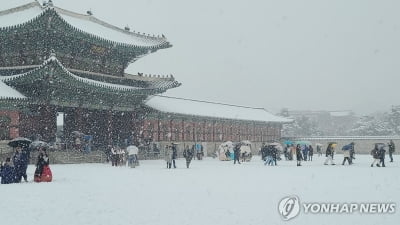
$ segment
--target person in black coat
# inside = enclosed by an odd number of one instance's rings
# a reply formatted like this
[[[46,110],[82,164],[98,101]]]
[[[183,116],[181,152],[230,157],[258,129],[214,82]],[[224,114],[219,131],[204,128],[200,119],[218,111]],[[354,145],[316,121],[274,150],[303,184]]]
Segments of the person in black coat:
[[[312,145],[309,145],[308,151],[308,155],[309,159],[307,160],[312,161],[313,153],[313,149]]]
[[[235,165],[237,160],[238,164],[242,164],[240,162],[240,150],[241,144],[239,143],[235,145],[234,150],[234,163]]]
[[[28,146],[23,146],[21,152],[21,175],[24,179],[25,182],[27,182],[27,170],[30,158],[30,150]]]
[[[186,160],[186,165],[188,169],[189,167],[189,166],[194,155],[192,151],[189,148],[189,146],[186,146],[185,151],[184,149],[183,155]]]
[[[177,147],[173,142],[172,144],[172,151],[173,151],[172,155],[172,159],[173,167],[176,168],[176,164],[175,159],[177,159]]]
[[[379,150],[380,163],[382,167],[385,167],[385,153],[386,151],[382,145]]]
[[[21,182],[23,176],[26,180],[26,171],[25,174],[25,178],[24,175],[24,169],[25,165],[24,158],[22,151],[22,149],[19,145],[15,148],[15,152],[12,158],[13,163],[15,171],[15,182],[17,183]]]
[[[263,145],[261,149],[261,159],[264,161],[266,161],[267,153],[267,147],[263,142]]]
[[[276,166],[277,166],[277,157],[278,151],[276,147],[275,146],[271,146],[271,151],[272,161],[273,159],[272,163]]]
[[[296,149],[296,150],[297,166],[301,166],[302,157],[302,153],[300,144],[297,144]]]
[[[355,144],[356,143],[352,142],[350,143],[351,147],[349,151],[350,151],[350,162],[352,165],[353,161],[353,160],[357,159],[355,157]]]
[[[389,151],[390,162],[393,162],[393,156],[392,156],[395,151],[395,145],[393,141],[394,140],[390,140],[389,145],[388,143]]]
[[[7,184],[14,183],[15,181],[16,176],[14,167],[11,164],[11,160],[10,158],[6,158],[6,162],[0,166],[0,170],[1,184]]]

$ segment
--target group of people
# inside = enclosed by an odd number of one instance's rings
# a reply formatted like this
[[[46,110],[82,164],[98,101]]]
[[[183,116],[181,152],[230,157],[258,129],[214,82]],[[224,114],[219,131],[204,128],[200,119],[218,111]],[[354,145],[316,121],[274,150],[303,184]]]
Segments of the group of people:
[[[373,163],[372,161],[371,166],[372,168],[375,164],[378,167],[385,167],[385,153],[386,155],[385,145],[381,143],[376,143],[374,149],[371,150],[371,154],[373,158]],[[392,139],[388,144],[389,152],[390,162],[393,162],[393,154],[395,151],[395,145]]]
[[[185,157],[186,163],[186,168],[189,168],[192,160],[197,158],[198,160],[202,160],[204,156],[204,150],[203,145],[199,144],[195,144],[190,147],[189,145],[185,145],[183,152],[182,151],[184,159]],[[178,153],[177,144],[175,143],[171,143],[171,145],[167,145],[165,148],[165,160],[167,164],[167,168],[169,169],[173,168],[177,168],[176,164],[176,160],[178,157]]]
[[[263,161],[265,162],[264,165],[277,165],[277,160],[280,153],[276,146],[272,145],[265,145],[265,143],[261,149],[261,156]]]
[[[111,161],[113,167],[114,166],[121,166],[125,164],[126,160],[126,153],[124,149],[117,146],[113,146],[109,145],[106,153],[107,157],[106,161],[108,162]]]
[[[167,168],[170,169],[172,168],[172,164],[174,169],[177,168],[176,165],[177,153],[177,148],[176,144],[172,143],[171,145],[167,145],[165,151],[165,160],[167,164]],[[189,163],[190,165],[190,162]]]
[[[28,146],[17,146],[15,149],[14,156],[6,158],[5,162],[0,164],[0,170],[1,184],[20,183],[23,178],[25,182],[28,182],[27,170],[30,159],[30,150]],[[36,163],[36,168],[34,174],[34,182],[40,182],[44,181],[48,182],[52,181],[52,175],[51,171],[49,167],[49,158],[44,148],[39,148],[39,152],[38,157]]]
[[[295,148],[293,144],[286,146],[283,151],[286,160],[293,160],[295,155],[297,163],[297,166],[301,166],[301,161],[312,161],[314,151],[312,145],[302,144],[297,144]],[[261,149],[261,159],[265,161],[264,165],[277,165],[277,160],[281,154],[277,147],[273,145],[264,145]],[[386,151],[385,149],[386,145],[382,143],[376,143],[374,149],[370,152],[374,160],[371,165],[372,168],[375,165],[379,167],[385,167],[385,155]],[[348,165],[352,165],[355,159],[355,143],[351,141],[351,143],[342,147],[344,157],[342,164],[343,166],[347,161]],[[327,144],[328,145],[325,152],[326,159],[323,165],[336,165],[334,160],[335,150],[337,144],[333,142]],[[389,150],[390,162],[393,162],[393,154],[395,151],[395,145],[392,139],[387,145]],[[317,145],[317,152],[320,157],[322,153],[321,145]]]

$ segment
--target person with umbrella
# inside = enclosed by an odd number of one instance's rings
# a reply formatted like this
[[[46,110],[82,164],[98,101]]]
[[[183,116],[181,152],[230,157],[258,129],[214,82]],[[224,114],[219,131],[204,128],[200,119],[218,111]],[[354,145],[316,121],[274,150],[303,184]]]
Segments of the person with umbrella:
[[[27,183],[27,174],[26,172],[28,167],[30,156],[30,150],[28,146],[33,142],[27,138],[19,137],[12,140],[8,143],[8,145],[14,148],[16,148],[15,153],[12,159],[13,160],[16,176],[15,182],[17,182],[17,183],[21,182],[22,178],[22,176]]]
[[[22,148],[21,146],[17,146],[15,149],[15,152],[12,158],[15,170],[15,176],[16,174],[15,181],[16,183],[20,183],[23,177],[26,182],[27,182],[27,177],[26,173],[28,161],[26,154],[23,154],[22,152]]]
[[[342,149],[344,157],[342,164],[343,166],[345,163],[347,159],[349,165],[353,164],[352,163],[350,152],[351,148],[352,148],[352,144],[348,144],[350,145],[346,145],[342,147]]]

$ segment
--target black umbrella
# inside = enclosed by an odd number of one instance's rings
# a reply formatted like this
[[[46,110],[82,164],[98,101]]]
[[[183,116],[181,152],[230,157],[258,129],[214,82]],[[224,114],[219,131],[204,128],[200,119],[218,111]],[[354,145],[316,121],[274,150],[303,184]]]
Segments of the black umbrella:
[[[17,137],[19,138],[16,138],[10,141],[8,144],[10,147],[16,147],[20,146],[21,147],[25,147],[29,146],[32,142],[31,140],[26,138],[21,137]]]

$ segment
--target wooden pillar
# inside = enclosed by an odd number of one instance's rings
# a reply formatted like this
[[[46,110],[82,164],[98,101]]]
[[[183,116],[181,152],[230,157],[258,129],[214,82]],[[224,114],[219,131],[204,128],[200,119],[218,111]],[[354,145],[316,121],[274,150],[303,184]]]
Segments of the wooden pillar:
[[[157,129],[157,141],[160,141],[160,115],[158,115],[156,122],[157,120],[157,127],[156,125]]]
[[[179,141],[185,141],[185,122],[183,118],[181,121],[181,140]]]
[[[113,145],[113,117],[112,113],[113,114],[111,110],[108,110],[107,113],[107,130],[108,138],[107,136],[108,142],[109,145]]]
[[[197,123],[193,122],[193,134],[192,132],[193,137],[193,141],[196,142],[197,141],[196,138],[197,138],[196,135],[196,124]]]
[[[216,121],[213,121],[212,124],[212,134],[211,141],[214,142],[215,142],[215,129]]]
[[[206,141],[206,126],[207,122],[205,121],[203,121],[203,127],[202,134],[203,138],[202,136],[203,141]]]
[[[174,139],[172,138],[174,134],[173,129],[173,120],[172,118],[169,122],[169,133],[168,134],[170,143],[172,140]]]

